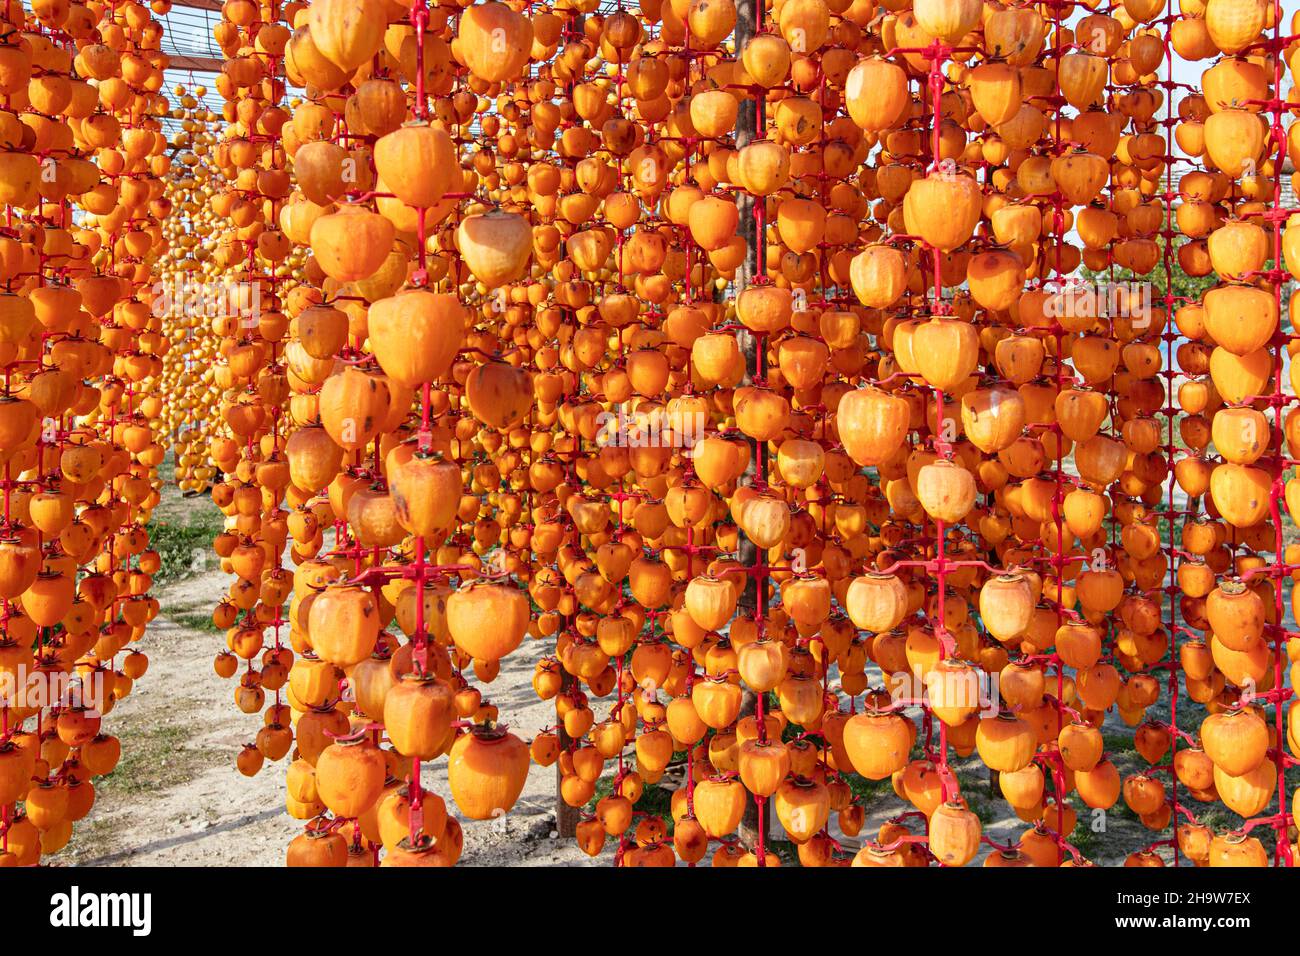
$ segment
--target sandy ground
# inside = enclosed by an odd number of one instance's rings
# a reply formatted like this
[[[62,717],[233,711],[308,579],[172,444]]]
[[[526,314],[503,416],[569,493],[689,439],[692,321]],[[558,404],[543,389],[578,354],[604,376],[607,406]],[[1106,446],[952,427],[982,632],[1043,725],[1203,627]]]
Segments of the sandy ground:
[[[103,785],[91,817],[80,825],[69,848],[50,861],[67,865],[282,866],[285,846],[302,827],[284,812],[284,762],[265,765],[256,778],[245,778],[235,769],[234,756],[259,728],[260,717],[239,713],[232,700],[233,684],[216,676],[211,661],[222,642],[219,634],[182,626],[162,617],[151,626],[146,641],[151,662],[148,674],[106,720],[123,741],[124,763]],[[597,859],[586,857],[572,840],[556,838],[554,822],[555,769],[533,766],[522,799],[503,821],[465,822],[463,865],[530,866],[611,865],[613,841]],[[487,693],[513,731],[526,739],[554,721],[553,703],[538,701],[529,683],[534,663],[548,648],[543,642],[529,642],[508,658]],[[986,771],[974,759],[957,764],[967,795],[985,818],[985,834],[1001,843],[1013,843],[1027,827],[990,793]],[[192,616],[214,606],[225,586],[225,577],[215,570],[176,584],[159,593],[160,600],[173,616]],[[1119,863],[1127,852],[1159,837],[1112,812],[1091,853],[1096,862]],[[907,807],[887,788],[868,799],[865,836]],[[425,773],[425,784],[455,808],[445,783],[445,765],[439,762]],[[832,817],[831,832],[851,853],[862,840],[843,837]],[[777,823],[772,836],[785,838]]]
[[[234,682],[218,678],[211,664],[223,641],[218,633],[185,628],[165,617],[152,624],[145,640],[151,661],[149,671],[136,688],[105,720],[122,739],[124,763],[103,785],[91,817],[80,825],[69,848],[50,862],[91,866],[120,865],[196,866],[283,865],[285,846],[302,828],[284,812],[286,760],[265,766],[254,779],[238,773],[233,757],[260,727],[260,716],[240,713],[232,701]],[[554,838],[555,769],[534,766],[518,804],[504,821],[464,822],[465,842],[462,865],[585,865],[603,862],[586,856],[572,840]],[[553,704],[538,700],[530,687],[532,668],[546,648],[538,642],[526,645],[505,661],[490,695],[513,730],[527,739],[554,720]],[[209,609],[219,600],[227,579],[217,571],[181,582],[159,593],[161,604],[175,616]],[[423,774],[426,787],[440,794],[452,808],[443,760]]]
[[[156,592],[165,613],[149,627],[143,645],[150,658],[150,670],[136,685],[133,693],[105,718],[106,727],[122,740],[123,760],[116,772],[100,782],[96,804],[89,818],[79,823],[68,848],[47,861],[56,865],[170,865],[193,866],[282,865],[286,845],[302,828],[284,810],[284,775],[289,760],[267,765],[252,779],[239,774],[234,757],[261,727],[261,715],[245,715],[233,705],[234,682],[217,677],[212,660],[223,644],[222,636],[201,623],[225,592],[230,579],[213,566]],[[464,865],[611,865],[614,840],[597,859],[586,856],[573,841],[555,835],[555,769],[533,766],[519,803],[505,819],[485,822],[465,821]],[[506,659],[496,680],[484,688],[485,696],[499,707],[502,721],[525,740],[554,722],[554,704],[538,700],[530,684],[534,663],[550,649],[550,642],[530,641]],[[1073,839],[1095,863],[1115,866],[1130,852],[1169,834],[1148,832],[1121,803],[1104,815],[1095,815],[1074,798],[1082,822]],[[985,834],[999,843],[1014,843],[1028,827],[990,787],[988,774],[975,757],[953,763],[966,796],[983,821]],[[874,836],[883,822],[910,808],[885,785],[862,797],[868,816],[861,837]],[[423,783],[455,808],[446,784],[445,761],[427,767]],[[1130,743],[1132,733],[1112,714],[1106,725],[1108,743]],[[1122,774],[1135,772],[1143,764],[1132,750],[1111,754]],[[831,834],[852,854],[863,842],[840,833],[832,813]],[[207,502],[176,500],[172,507],[212,507]],[[592,701],[601,718],[609,701]],[[779,823],[773,821],[772,837],[784,839]]]

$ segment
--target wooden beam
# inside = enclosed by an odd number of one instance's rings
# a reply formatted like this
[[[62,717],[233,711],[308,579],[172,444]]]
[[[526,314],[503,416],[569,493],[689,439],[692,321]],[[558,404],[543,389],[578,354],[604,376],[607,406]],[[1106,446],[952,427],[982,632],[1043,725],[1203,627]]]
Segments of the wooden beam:
[[[182,54],[170,54],[168,69],[220,73],[225,62],[223,59],[211,57]]]
[[[172,0],[172,8],[178,7],[202,10],[218,11],[222,9],[223,4],[218,0]]]

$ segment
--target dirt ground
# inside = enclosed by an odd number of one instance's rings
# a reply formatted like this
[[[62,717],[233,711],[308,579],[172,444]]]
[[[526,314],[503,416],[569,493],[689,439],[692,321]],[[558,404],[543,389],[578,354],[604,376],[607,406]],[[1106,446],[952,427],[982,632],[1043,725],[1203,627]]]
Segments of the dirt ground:
[[[151,865],[207,866],[282,865],[286,845],[302,829],[284,810],[286,761],[265,765],[256,777],[246,779],[235,767],[235,754],[260,728],[260,715],[245,715],[233,705],[234,681],[218,678],[211,663],[222,644],[221,634],[176,624],[174,617],[191,619],[211,608],[221,597],[228,579],[214,570],[166,588],[157,595],[169,613],[150,626],[146,641],[151,666],[132,694],[104,719],[122,741],[123,759],[118,769],[103,782],[91,817],[80,825],[68,849],[50,862],[94,866]],[[534,767],[518,804],[503,821],[465,822],[464,865],[583,865],[600,863],[581,852],[574,841],[554,838],[554,769]],[[552,704],[538,701],[530,686],[532,667],[546,649],[538,643],[526,646],[506,660],[494,686],[505,692],[493,697],[515,732],[527,738],[554,720]],[[445,782],[445,765],[437,764],[424,775],[424,784],[454,806]]]
[[[103,784],[92,816],[81,824],[69,848],[51,862],[93,866],[282,866],[285,847],[302,826],[284,812],[284,763],[266,764],[255,778],[245,778],[235,769],[234,756],[256,731],[260,717],[241,713],[232,704],[233,682],[218,678],[211,667],[221,636],[160,619],[149,631],[150,670],[134,692],[106,718],[123,742],[123,764]],[[533,766],[524,793],[513,811],[501,821],[464,822],[466,843],[461,865],[550,866],[609,865],[612,861],[612,841],[600,858],[588,858],[572,840],[556,838],[554,823],[554,769]],[[492,697],[514,731],[527,738],[553,721],[553,704],[536,700],[529,682],[534,661],[547,649],[537,641],[526,645],[505,661]],[[985,821],[985,834],[999,842],[1014,842],[1027,825],[1013,817],[1004,801],[992,797],[986,776],[975,761],[958,766],[967,796]],[[1127,852],[1155,838],[1136,823],[1112,812],[1090,853],[1096,862],[1119,863]],[[211,607],[223,588],[222,575],[213,573],[183,582],[161,594],[165,606],[185,614],[188,608]],[[907,808],[886,788],[867,797],[868,818],[864,833],[874,833],[882,822]],[[436,763],[425,775],[425,784],[454,806],[445,783],[445,766]],[[832,816],[832,834],[852,853],[862,842],[840,834]]]
[[[286,846],[302,827],[284,811],[286,760],[265,766],[255,778],[245,778],[235,768],[235,756],[261,725],[261,716],[242,714],[233,703],[234,681],[220,679],[213,670],[213,658],[224,643],[208,617],[230,581],[217,567],[204,567],[201,552],[185,575],[156,591],[164,614],[150,626],[143,644],[151,667],[130,696],[105,717],[106,727],[123,741],[120,768],[102,781],[91,817],[79,824],[68,848],[48,861],[57,865],[282,866]],[[586,856],[571,839],[557,839],[554,813],[555,769],[533,766],[520,801],[503,820],[465,823],[463,865],[534,866],[611,865],[613,841],[597,859]],[[554,722],[554,703],[537,700],[530,683],[534,662],[549,650],[549,642],[533,641],[506,658],[497,679],[484,690],[514,732],[525,739]],[[1073,841],[1096,863],[1115,866],[1130,852],[1168,835],[1148,832],[1121,803],[1100,818],[1079,806],[1081,823]],[[955,764],[963,792],[983,821],[986,835],[1000,843],[1014,843],[1027,827],[991,787],[986,770],[973,758]],[[873,836],[883,822],[909,808],[885,783],[858,794],[868,813],[862,836]],[[1122,774],[1136,771],[1141,758],[1131,751],[1131,734],[1113,716],[1107,727],[1107,746]],[[180,499],[172,489],[163,505],[169,515],[200,514],[214,506],[204,499]],[[445,762],[428,767],[423,782],[455,808],[446,785]],[[863,840],[843,837],[832,817],[831,832],[849,853],[855,852]],[[775,823],[773,838],[785,838]],[[604,705],[593,702],[602,717]]]

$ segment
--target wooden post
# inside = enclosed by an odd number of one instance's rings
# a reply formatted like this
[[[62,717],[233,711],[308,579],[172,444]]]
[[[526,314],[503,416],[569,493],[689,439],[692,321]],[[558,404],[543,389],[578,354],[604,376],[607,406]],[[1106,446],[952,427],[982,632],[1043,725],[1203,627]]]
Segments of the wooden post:
[[[556,830],[560,838],[576,838],[576,828],[580,818],[580,809],[569,805],[563,798],[561,788],[563,774],[558,760],[556,766],[556,793],[555,804]],[[570,693],[576,686],[576,679],[561,664],[560,671],[562,680],[560,692],[560,696]],[[558,719],[558,736],[561,753],[566,752],[574,742],[565,729],[562,719]],[[570,21],[569,29],[571,33],[582,34],[586,16],[575,13]],[[567,84],[567,94],[571,101],[575,84],[571,79]],[[565,628],[571,627],[573,623],[572,619],[565,619]]]
[[[764,237],[758,234],[754,214],[754,196],[742,191],[736,194],[742,234],[746,244],[746,257],[736,275],[737,294],[763,273],[760,258],[765,244]],[[756,35],[761,8],[756,0],[738,0],[736,26],[734,35],[737,60],[749,41]],[[756,137],[758,121],[757,102],[752,96],[742,99],[737,119],[735,142],[738,150],[750,144]],[[758,803],[751,800],[747,805],[739,830],[740,841],[750,851],[757,845],[759,833]],[[748,331],[741,331],[739,338],[746,369],[744,384],[751,384],[759,361],[756,337]],[[738,615],[755,615],[757,607],[757,582],[750,576],[738,604]],[[739,539],[739,560],[748,567],[758,564],[763,558],[758,548],[741,531]],[[740,717],[754,715],[756,707],[756,695],[752,690],[744,689]],[[751,484],[756,474],[757,444],[753,439],[747,439],[751,447],[750,464],[741,481]],[[765,818],[770,819],[771,813],[765,813]]]
[[[556,797],[555,801],[556,829],[559,838],[576,838],[576,829],[580,816],[579,808],[571,806],[563,799],[561,789],[562,773],[559,761],[556,762]],[[562,719],[558,723],[558,733],[561,752],[566,751],[573,742],[566,731]],[[575,678],[561,666],[562,682],[560,693],[562,695],[570,692],[574,688]]]
[[[742,290],[760,274],[759,254],[764,245],[763,237],[757,235],[754,217],[754,196],[739,190],[736,195],[742,233],[747,248],[745,260],[737,274],[737,291]],[[756,34],[760,15],[758,0],[737,0],[737,18],[734,36],[736,56],[738,61],[744,48]],[[735,140],[737,150],[749,145],[755,138],[757,130],[757,101],[753,96],[742,99],[737,118]],[[753,368],[753,336],[742,332],[742,348],[748,339],[749,350],[747,357],[751,360],[747,368]]]

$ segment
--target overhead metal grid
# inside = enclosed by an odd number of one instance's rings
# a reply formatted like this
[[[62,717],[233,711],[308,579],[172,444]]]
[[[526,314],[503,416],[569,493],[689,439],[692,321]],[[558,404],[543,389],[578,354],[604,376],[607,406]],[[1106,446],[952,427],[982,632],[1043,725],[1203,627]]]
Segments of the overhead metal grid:
[[[214,38],[213,29],[220,21],[220,4],[214,0],[187,0],[185,4],[175,3],[168,13],[158,18],[165,30],[161,50],[171,58],[171,67],[165,71],[165,91],[170,102],[176,105],[172,89],[178,85],[190,87],[205,85],[211,88],[224,57]],[[168,117],[163,120],[164,132],[170,140],[181,129],[179,120]]]

